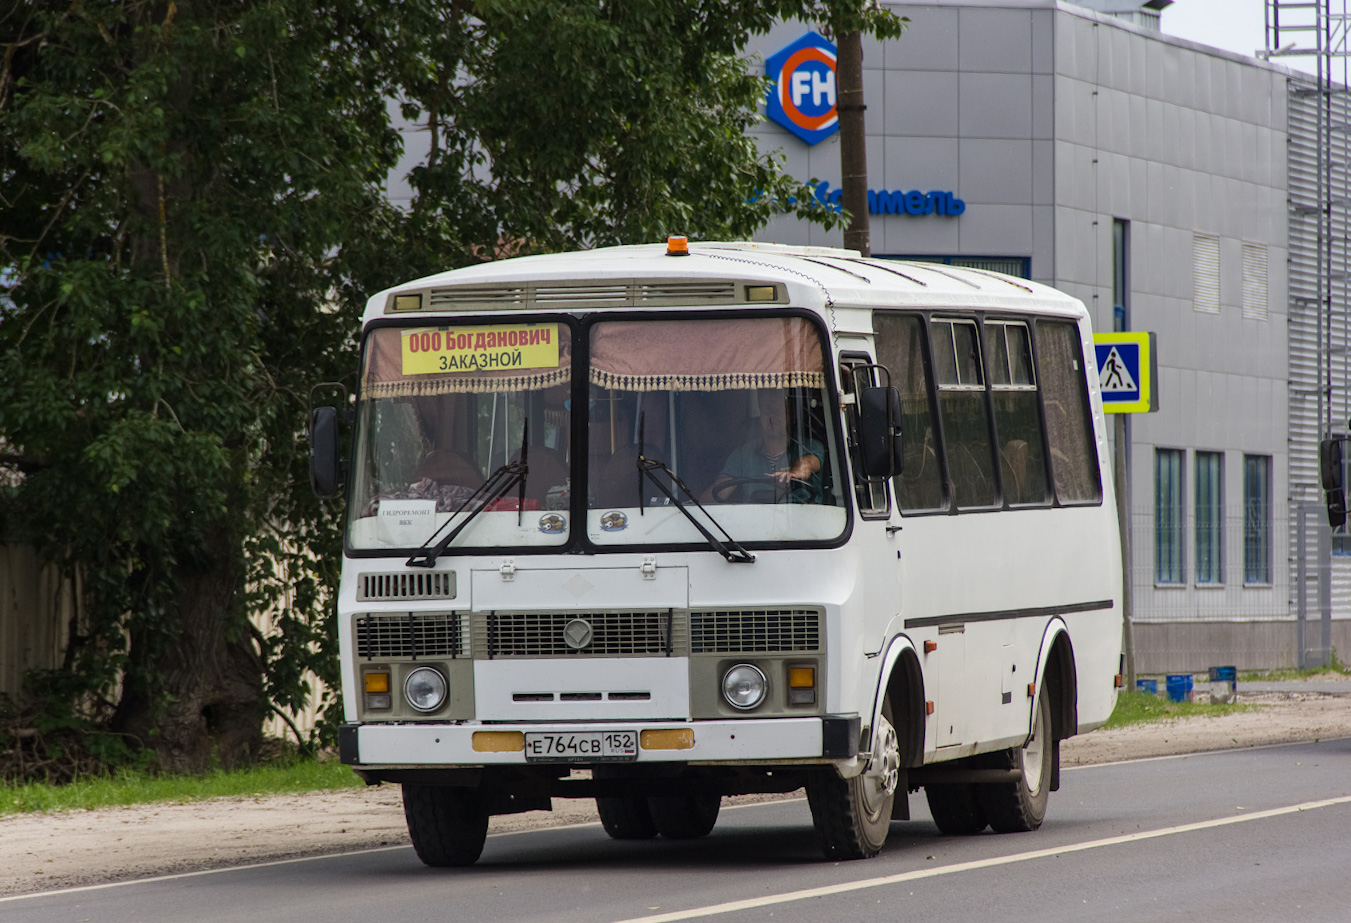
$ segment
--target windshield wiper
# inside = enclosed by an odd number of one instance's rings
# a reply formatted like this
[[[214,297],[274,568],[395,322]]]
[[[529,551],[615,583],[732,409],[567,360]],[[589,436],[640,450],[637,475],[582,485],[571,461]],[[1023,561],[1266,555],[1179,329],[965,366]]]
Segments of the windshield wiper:
[[[702,505],[680,477],[660,460],[645,457],[644,428],[644,414],[639,414],[639,451],[636,465],[638,473],[638,494],[640,515],[644,515],[645,509],[643,483],[645,478],[651,481],[703,536],[708,543],[728,561],[734,563],[754,563],[756,558],[733,538]],[[725,541],[718,539],[701,523],[673,491],[656,476],[657,471],[664,473],[670,481],[721,533]]]
[[[450,517],[429,536],[417,553],[408,559],[406,566],[431,568],[454,540],[474,519],[481,512],[504,495],[513,485],[518,485],[518,526],[521,522],[525,506],[525,487],[528,470],[527,456],[528,450],[528,417],[524,422],[522,442],[518,461],[507,463],[494,470],[485,482],[451,513]],[[433,546],[429,547],[439,534],[466,509],[468,513],[455,528]]]

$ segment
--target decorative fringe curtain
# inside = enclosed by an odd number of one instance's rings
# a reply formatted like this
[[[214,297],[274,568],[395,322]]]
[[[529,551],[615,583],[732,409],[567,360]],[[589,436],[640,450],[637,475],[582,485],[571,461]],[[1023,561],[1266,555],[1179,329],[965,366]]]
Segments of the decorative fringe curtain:
[[[571,332],[565,324],[554,325],[559,347],[558,365],[551,368],[439,372],[429,374],[403,375],[401,328],[391,327],[381,328],[373,332],[368,343],[366,367],[362,383],[363,395],[370,398],[395,398],[426,397],[463,393],[486,393],[545,389],[567,384],[571,379]],[[469,333],[473,328],[456,328]]]

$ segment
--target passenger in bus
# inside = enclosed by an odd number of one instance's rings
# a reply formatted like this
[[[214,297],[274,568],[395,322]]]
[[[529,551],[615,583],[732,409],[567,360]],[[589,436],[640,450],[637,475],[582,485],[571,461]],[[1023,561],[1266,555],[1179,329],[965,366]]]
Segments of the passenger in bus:
[[[822,476],[822,460],[826,454],[822,444],[815,439],[798,437],[790,433],[788,422],[788,395],[784,390],[770,388],[753,391],[758,410],[758,425],[748,441],[732,451],[725,461],[721,472],[705,492],[703,499],[724,502],[777,503],[782,502],[823,503]]]

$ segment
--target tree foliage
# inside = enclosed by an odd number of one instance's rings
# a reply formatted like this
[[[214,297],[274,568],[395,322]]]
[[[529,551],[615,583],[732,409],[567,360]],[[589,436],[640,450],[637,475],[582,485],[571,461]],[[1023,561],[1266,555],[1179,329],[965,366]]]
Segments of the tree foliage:
[[[0,267],[8,282],[0,312],[0,465],[23,474],[3,512],[11,527],[79,582],[62,669],[33,677],[30,689],[46,708],[25,720],[105,734],[102,753],[149,748],[166,768],[249,760],[267,707],[295,708],[307,701],[306,669],[337,687],[331,603],[340,556],[339,511],[309,498],[303,439],[308,389],[320,380],[352,380],[356,321],[365,295],[404,277],[512,253],[645,241],[680,232],[700,237],[747,237],[786,204],[817,221],[837,221],[746,136],[766,88],[738,56],[748,34],[789,13],[824,19],[827,4],[688,0],[434,0],[400,5],[354,0],[31,1],[0,17]],[[425,130],[428,152],[409,175],[416,194],[408,210],[391,208],[382,189],[400,151],[389,103]],[[865,29],[886,32],[890,19],[865,4],[857,12]],[[268,610],[274,629],[260,632],[249,617]]]

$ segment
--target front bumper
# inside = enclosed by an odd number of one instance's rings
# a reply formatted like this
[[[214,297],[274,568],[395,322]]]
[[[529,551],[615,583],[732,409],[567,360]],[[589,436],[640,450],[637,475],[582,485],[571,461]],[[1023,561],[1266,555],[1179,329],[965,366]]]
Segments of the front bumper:
[[[816,762],[852,759],[858,752],[860,718],[855,715],[818,717],[682,722],[631,721],[605,725],[591,723],[541,724],[433,724],[429,723],[342,725],[339,736],[340,761],[361,769],[442,768],[527,765],[524,752],[485,752],[473,749],[473,733],[480,731],[529,733],[542,731],[587,733],[609,728],[638,731],[687,728],[693,731],[693,746],[680,749],[639,749],[636,763],[680,762],[693,763],[754,764],[788,761]]]

